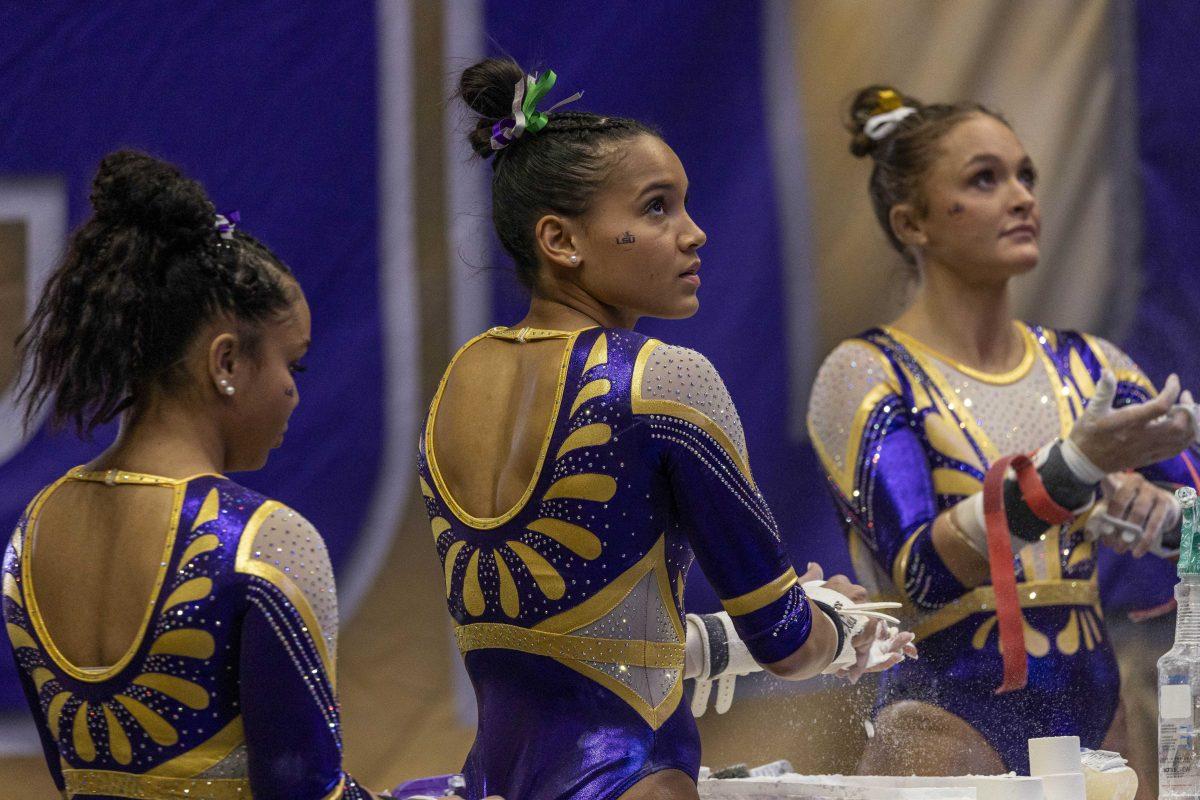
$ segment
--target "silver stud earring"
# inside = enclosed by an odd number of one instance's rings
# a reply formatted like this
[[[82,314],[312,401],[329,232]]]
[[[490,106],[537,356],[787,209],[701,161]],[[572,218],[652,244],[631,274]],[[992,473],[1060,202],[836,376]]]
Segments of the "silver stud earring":
[[[574,254],[573,254],[569,257],[569,261],[573,264],[577,264],[578,262],[578,256]]]

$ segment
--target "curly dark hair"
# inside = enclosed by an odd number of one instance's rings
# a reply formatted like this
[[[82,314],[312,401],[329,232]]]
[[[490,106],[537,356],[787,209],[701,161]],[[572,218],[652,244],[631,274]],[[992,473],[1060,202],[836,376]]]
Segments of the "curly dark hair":
[[[53,396],[51,421],[56,428],[71,422],[82,436],[129,408],[137,409],[153,387],[175,388],[181,376],[185,350],[201,326],[218,314],[227,314],[243,324],[247,346],[253,351],[259,323],[291,307],[296,285],[289,269],[265,245],[239,229],[224,239],[215,228],[215,208],[200,184],[184,176],[176,166],[137,151],[123,150],[105,156],[94,179],[90,198],[94,214],[72,234],[66,253],[45,287],[31,320],[17,341],[27,370],[18,397],[25,405],[26,424]]]
[[[547,125],[535,134],[526,134],[499,151],[491,149],[492,126],[511,113],[516,84],[525,78],[525,70],[512,59],[488,58],[464,70],[460,78],[458,95],[478,119],[467,137],[475,153],[484,159],[492,158],[492,218],[501,243],[514,260],[518,279],[530,290],[536,286],[538,270],[537,248],[533,228],[540,217],[550,212],[574,218],[587,212],[595,193],[607,176],[616,150],[612,145],[644,134],[662,138],[657,130],[637,120],[579,112],[553,112]]]
[[[912,264],[914,258],[893,231],[889,217],[892,208],[900,203],[913,202],[922,214],[927,210],[920,189],[921,179],[936,157],[938,141],[962,121],[974,115],[983,114],[1009,125],[1003,116],[978,103],[970,102],[927,104],[890,86],[875,83],[855,93],[843,124],[851,136],[850,152],[857,158],[870,157],[874,163],[869,184],[869,192],[877,219],[893,247]],[[863,132],[867,122],[878,111],[885,96],[917,111],[899,121],[894,130],[876,141]]]

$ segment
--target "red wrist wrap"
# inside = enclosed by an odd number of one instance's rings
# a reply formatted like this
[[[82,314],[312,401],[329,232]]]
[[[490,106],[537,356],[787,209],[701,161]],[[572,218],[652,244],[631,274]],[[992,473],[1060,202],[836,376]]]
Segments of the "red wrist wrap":
[[[1012,458],[1011,464],[1016,472],[1022,498],[1033,513],[1041,520],[1051,525],[1060,525],[1071,521],[1075,518],[1070,510],[1060,505],[1051,498],[1035,466],[1029,457],[1022,454]]]
[[[995,693],[1000,694],[1023,688],[1027,685],[1028,667],[1024,636],[1024,621],[1018,599],[1011,538],[1004,506],[1003,489],[1006,470],[1012,461],[1025,456],[1008,456],[1000,459],[992,464],[985,476],[983,492],[984,515],[987,535],[989,566],[996,602],[1000,646],[1003,663],[1003,680]]]

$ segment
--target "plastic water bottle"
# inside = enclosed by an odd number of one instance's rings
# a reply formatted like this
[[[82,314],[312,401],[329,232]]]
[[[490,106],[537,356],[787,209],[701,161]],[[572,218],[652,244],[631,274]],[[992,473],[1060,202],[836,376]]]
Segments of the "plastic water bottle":
[[[1174,646],[1158,660],[1159,731],[1159,798],[1200,800],[1200,747],[1195,728],[1197,721],[1197,705],[1200,700],[1200,550],[1200,539],[1196,530],[1196,491],[1188,486],[1177,490],[1176,497],[1182,509],[1182,524],[1178,572],[1180,580],[1174,589],[1179,611]]]

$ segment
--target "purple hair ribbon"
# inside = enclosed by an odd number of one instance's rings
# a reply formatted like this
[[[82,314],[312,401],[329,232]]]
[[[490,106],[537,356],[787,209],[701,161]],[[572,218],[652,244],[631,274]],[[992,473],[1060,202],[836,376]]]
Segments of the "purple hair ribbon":
[[[229,240],[233,239],[233,233],[237,224],[240,223],[240,212],[235,210],[227,215],[215,214],[215,227],[222,239]]]

